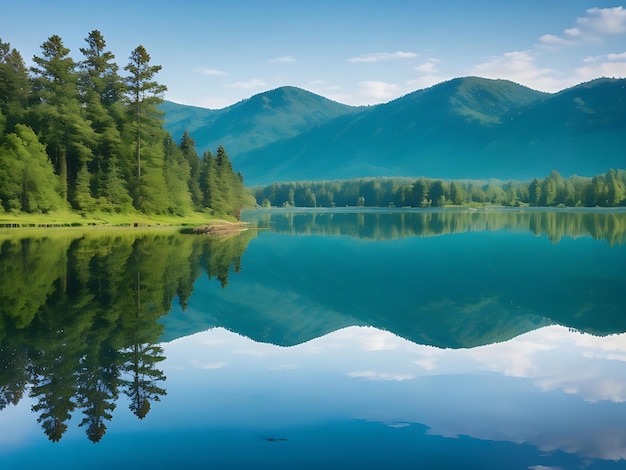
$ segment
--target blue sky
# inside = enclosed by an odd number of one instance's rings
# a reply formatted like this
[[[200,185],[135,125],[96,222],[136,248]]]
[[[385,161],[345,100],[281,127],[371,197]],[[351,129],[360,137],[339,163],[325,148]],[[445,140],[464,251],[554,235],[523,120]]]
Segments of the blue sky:
[[[157,79],[168,87],[165,98],[176,102],[218,109],[269,89],[285,85],[297,86],[344,103],[356,105],[380,103],[451,78],[470,75],[509,79],[538,90],[553,92],[602,76],[626,77],[626,7],[620,3],[580,0],[543,0],[537,1],[467,0],[429,1],[395,0],[378,1],[368,0],[223,0],[133,1],[108,0],[103,2],[23,0],[5,3],[0,9],[0,38],[19,50],[29,66],[46,38],[57,33],[78,61],[87,34],[95,28],[101,31],[121,68],[127,63],[129,54],[139,43],[146,47],[154,63],[164,66]]]

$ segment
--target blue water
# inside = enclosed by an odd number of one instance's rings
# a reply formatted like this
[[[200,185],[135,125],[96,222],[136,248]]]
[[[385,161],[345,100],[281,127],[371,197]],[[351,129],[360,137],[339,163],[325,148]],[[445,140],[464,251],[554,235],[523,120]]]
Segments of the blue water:
[[[525,222],[484,230],[485,221],[436,234],[412,224],[410,212],[400,211],[393,215],[316,226],[313,217],[328,217],[323,213],[306,213],[293,225],[294,213],[272,212],[269,227],[252,237],[239,260],[241,269],[230,273],[226,287],[203,273],[196,279],[184,309],[174,300],[167,315],[160,318],[164,361],[158,364],[167,378],[161,385],[167,390],[140,421],[128,409],[129,399],[121,394],[102,440],[94,445],[86,439],[79,412],[75,412],[61,441],[53,443],[46,438],[31,408],[34,399],[28,396],[0,411],[0,468],[430,468],[459,469],[626,468],[626,268],[626,245],[619,242],[620,233],[586,235],[579,230],[558,234],[528,230]],[[267,213],[246,213],[249,220],[268,219]],[[577,218],[567,224],[581,228]]]

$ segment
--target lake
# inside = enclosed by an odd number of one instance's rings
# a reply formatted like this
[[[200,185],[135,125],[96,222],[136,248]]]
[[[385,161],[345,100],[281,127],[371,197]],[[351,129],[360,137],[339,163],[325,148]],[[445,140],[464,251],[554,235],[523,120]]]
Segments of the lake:
[[[0,232],[0,469],[45,468],[279,468],[626,469],[626,211],[538,210],[311,209],[246,211],[242,218],[259,228],[225,238],[185,235],[170,229],[104,229],[8,230]]]

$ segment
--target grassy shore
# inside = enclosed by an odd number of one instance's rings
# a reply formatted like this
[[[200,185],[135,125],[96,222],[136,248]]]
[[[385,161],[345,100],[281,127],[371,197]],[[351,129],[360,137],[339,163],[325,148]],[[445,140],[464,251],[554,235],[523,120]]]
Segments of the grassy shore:
[[[204,213],[191,213],[184,216],[160,215],[149,215],[138,213],[125,214],[93,213],[83,214],[67,211],[44,214],[22,214],[0,213],[0,227],[39,227],[102,226],[140,226],[144,227],[159,226],[193,226],[209,224],[213,221],[220,220],[234,221],[234,218],[224,217],[216,218]]]

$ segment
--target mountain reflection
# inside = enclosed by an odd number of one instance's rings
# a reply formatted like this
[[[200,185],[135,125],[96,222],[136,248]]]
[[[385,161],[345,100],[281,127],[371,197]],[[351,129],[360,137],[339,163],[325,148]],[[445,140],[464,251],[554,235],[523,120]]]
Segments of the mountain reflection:
[[[371,350],[384,349],[390,333],[416,344],[454,350],[474,348],[500,343],[552,324],[602,336],[626,331],[623,296],[626,212],[494,212],[371,210],[351,212],[335,211],[319,212],[254,211],[243,216],[272,231],[248,231],[228,238],[182,235],[167,229],[136,232],[131,230],[26,232],[0,233],[0,410],[21,402],[26,395],[33,400],[32,411],[49,440],[59,441],[74,421],[93,443],[102,440],[118,403],[127,401],[130,412],[141,420],[149,414],[152,405],[166,394],[163,343],[219,327],[263,343],[286,346],[305,343],[351,326],[372,326],[382,333],[372,336]],[[347,376],[357,380],[409,380],[415,372],[354,369]],[[515,376],[525,372],[517,354],[504,364]],[[424,371],[435,366],[435,355],[416,358]],[[348,235],[353,238],[332,236],[296,237],[300,235]],[[547,236],[555,245],[527,233]],[[229,286],[229,274],[242,272]],[[545,389],[561,385],[544,381]],[[385,243],[364,242],[360,239],[390,241]],[[454,232],[458,237],[433,237]],[[246,270],[241,270],[244,251]],[[565,241],[564,237],[588,239]]]
[[[230,269],[239,270],[241,256],[255,231],[224,239],[180,235],[171,231],[152,231],[141,233],[125,230],[103,232],[96,230],[83,233],[58,231],[42,236],[26,236],[21,232],[0,239],[0,400],[0,409],[20,403],[26,392],[35,402],[32,409],[49,440],[60,441],[74,412],[81,411],[83,417],[79,424],[92,442],[101,441],[121,394],[128,398],[130,411],[141,420],[147,415],[152,403],[166,394],[163,384],[166,378],[158,364],[166,358],[158,342],[164,327],[156,321],[169,312],[173,300],[177,298],[184,309],[195,280],[204,272],[226,286]]]
[[[530,208],[522,210],[518,209],[492,210],[465,210],[443,209],[439,210],[409,209],[383,210],[379,209],[289,210],[261,210],[247,214],[248,220],[252,220],[261,228],[270,228],[276,232],[297,235],[341,235],[373,240],[390,240],[415,236],[427,237],[466,232],[478,232],[502,230],[525,231],[538,235],[546,235],[553,243],[557,243],[564,237],[576,238],[581,237],[589,237],[605,240],[612,246],[626,243],[626,212],[577,209],[550,210]]]

